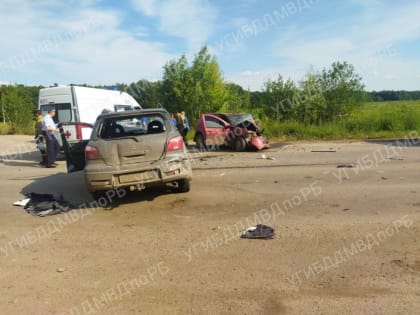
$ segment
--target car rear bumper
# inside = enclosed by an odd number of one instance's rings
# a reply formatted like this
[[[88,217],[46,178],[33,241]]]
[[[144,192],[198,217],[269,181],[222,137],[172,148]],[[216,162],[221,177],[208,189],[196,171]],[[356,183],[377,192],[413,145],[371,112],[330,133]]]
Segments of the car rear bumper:
[[[85,170],[85,179],[88,190],[92,192],[97,191],[135,186],[151,186],[162,185],[185,179],[191,180],[192,176],[192,172],[190,163],[187,158],[183,157],[184,158],[167,159],[151,164],[140,167],[137,165],[135,169],[131,169],[128,165],[125,169],[124,166],[112,167],[105,169],[102,167],[100,171],[97,171],[88,167]]]

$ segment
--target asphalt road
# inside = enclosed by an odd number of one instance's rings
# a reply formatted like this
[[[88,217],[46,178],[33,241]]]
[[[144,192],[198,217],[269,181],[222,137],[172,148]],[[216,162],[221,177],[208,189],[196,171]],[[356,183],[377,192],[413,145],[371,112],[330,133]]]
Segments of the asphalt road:
[[[420,149],[416,140],[397,143],[375,142],[323,142],[276,144],[266,151],[240,153],[225,151],[202,153],[190,153],[193,169],[192,189],[189,193],[177,194],[165,189],[129,193],[122,198],[113,197],[113,203],[105,208],[97,207],[85,188],[82,173],[66,174],[63,160],[55,170],[37,167],[38,154],[29,136],[1,136],[0,195],[0,314],[418,314],[420,307]],[[76,204],[85,204],[85,209],[43,218],[34,216],[11,204],[29,192],[55,193]],[[242,229],[257,223],[262,223],[275,228],[276,236],[269,240],[240,239]]]

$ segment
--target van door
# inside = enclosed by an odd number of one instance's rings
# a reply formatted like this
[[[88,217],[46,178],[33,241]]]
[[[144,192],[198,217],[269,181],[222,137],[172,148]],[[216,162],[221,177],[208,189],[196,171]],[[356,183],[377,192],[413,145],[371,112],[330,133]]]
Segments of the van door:
[[[62,124],[59,124],[59,128],[62,142],[62,146],[64,153],[66,161],[67,167],[67,172],[69,173],[82,170],[85,168],[85,148],[89,141],[88,139],[77,142],[70,146],[66,136],[64,127],[70,127],[80,125],[77,123],[67,123],[66,125]],[[90,124],[90,128],[92,131],[93,126]],[[85,124],[85,128],[88,128],[87,124]]]

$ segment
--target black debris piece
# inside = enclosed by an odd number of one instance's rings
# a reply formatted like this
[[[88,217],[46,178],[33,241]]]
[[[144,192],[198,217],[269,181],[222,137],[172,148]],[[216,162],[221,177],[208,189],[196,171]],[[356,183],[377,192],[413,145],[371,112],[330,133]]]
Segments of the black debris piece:
[[[275,233],[274,229],[270,227],[265,225],[257,224],[256,226],[250,227],[243,231],[242,235],[241,233],[241,238],[258,239],[270,239],[274,237]]]
[[[337,168],[351,168],[355,167],[351,164],[341,164],[337,165]]]
[[[77,208],[72,204],[64,199],[62,195],[57,198],[53,194],[33,193],[33,192],[26,195],[27,198],[29,198],[29,202],[23,207],[28,213],[42,217],[70,211],[71,210]]]

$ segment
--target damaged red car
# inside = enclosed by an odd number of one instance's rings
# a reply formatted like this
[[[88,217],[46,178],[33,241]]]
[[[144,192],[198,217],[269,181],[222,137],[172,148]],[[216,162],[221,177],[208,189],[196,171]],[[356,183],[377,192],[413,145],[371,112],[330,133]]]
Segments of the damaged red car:
[[[202,114],[195,127],[195,133],[194,140],[198,149],[205,149],[209,147],[226,146],[231,148],[236,151],[243,151],[248,148],[253,148],[259,150],[269,147],[267,139],[262,134],[262,130],[256,123],[251,114],[245,113],[247,114],[215,113],[205,113],[207,114]]]

